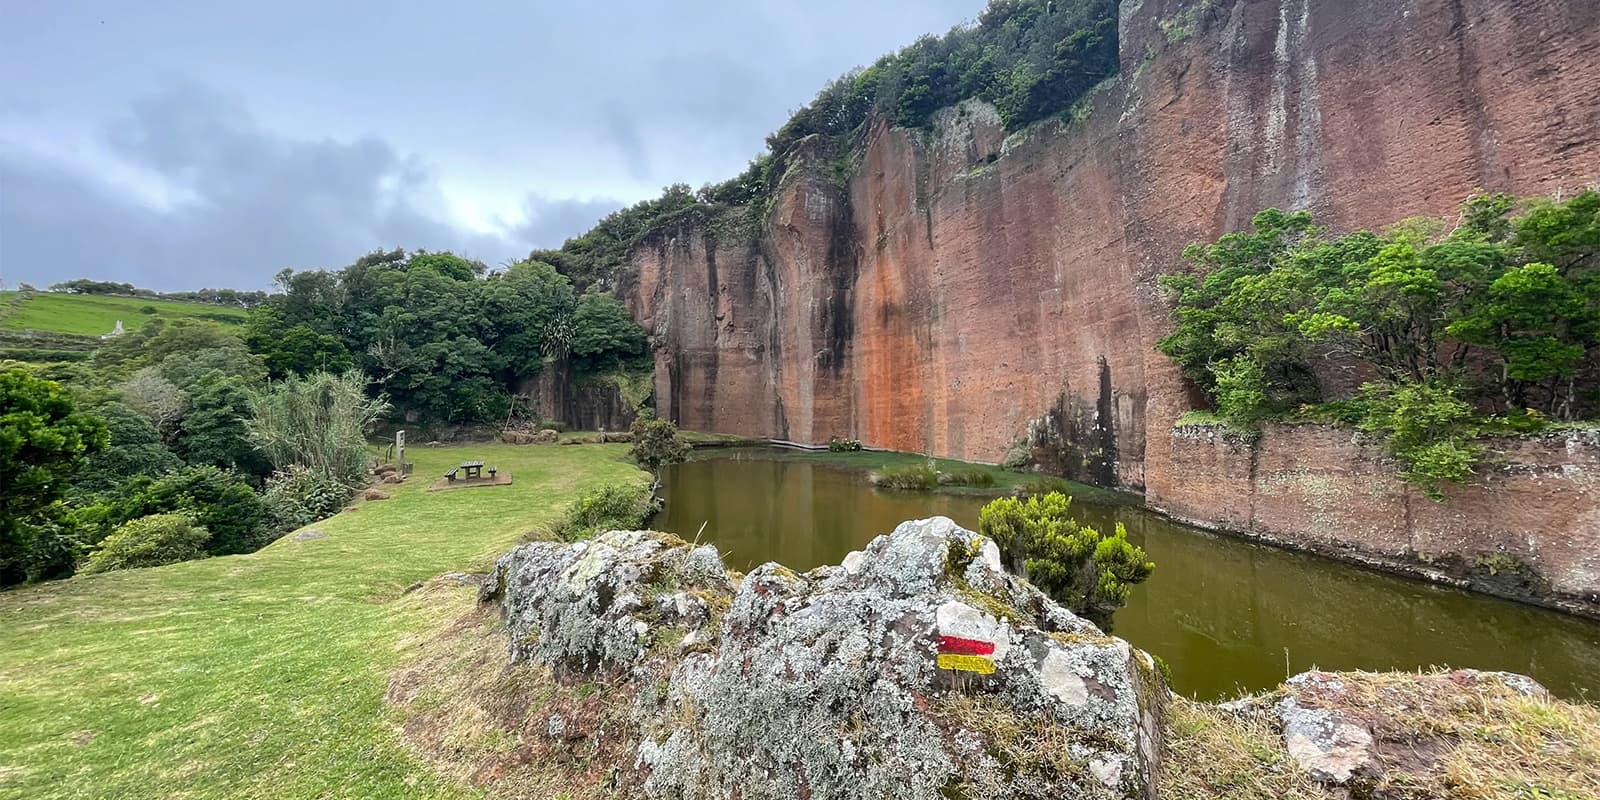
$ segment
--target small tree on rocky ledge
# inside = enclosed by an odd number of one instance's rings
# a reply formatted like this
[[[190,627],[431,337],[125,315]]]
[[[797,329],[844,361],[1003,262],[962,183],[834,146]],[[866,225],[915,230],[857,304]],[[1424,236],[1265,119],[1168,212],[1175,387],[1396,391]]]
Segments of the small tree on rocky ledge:
[[[690,450],[689,446],[672,422],[657,417],[646,409],[636,418],[631,427],[632,441],[630,456],[642,467],[649,471],[653,478],[652,491],[659,486],[661,470],[664,466],[680,463],[687,460]]]
[[[1026,498],[1003,498],[990,502],[980,512],[980,532],[997,542],[1013,571],[1019,571],[1043,591],[1078,614],[1109,630],[1113,612],[1125,605],[1132,585],[1147,580],[1155,567],[1141,548],[1128,542],[1121,522],[1109,536],[1080,523],[1069,515],[1072,498],[1057,492]]]

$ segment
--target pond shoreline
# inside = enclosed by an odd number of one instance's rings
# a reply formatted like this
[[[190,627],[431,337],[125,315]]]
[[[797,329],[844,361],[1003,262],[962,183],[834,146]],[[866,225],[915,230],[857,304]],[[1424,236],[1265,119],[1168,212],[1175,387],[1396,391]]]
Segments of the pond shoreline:
[[[986,470],[997,478],[994,487],[943,486],[924,492],[901,490],[910,494],[932,493],[987,497],[1009,496],[1029,480],[1059,480],[1074,497],[1105,504],[1136,506],[1188,529],[1304,554],[1408,579],[1484,595],[1600,622],[1600,603],[1562,595],[1524,592],[1450,569],[1403,558],[1389,558],[1351,548],[1243,529],[1185,515],[1149,502],[1144,494],[1076,482],[1041,473],[1011,471],[996,465],[880,449],[840,452],[829,451],[826,447],[744,437],[712,437],[701,434],[691,442],[696,451],[737,449],[761,453],[763,458],[820,463],[863,474],[882,467],[932,462],[940,469],[973,468]],[[698,457],[720,457],[721,452]]]

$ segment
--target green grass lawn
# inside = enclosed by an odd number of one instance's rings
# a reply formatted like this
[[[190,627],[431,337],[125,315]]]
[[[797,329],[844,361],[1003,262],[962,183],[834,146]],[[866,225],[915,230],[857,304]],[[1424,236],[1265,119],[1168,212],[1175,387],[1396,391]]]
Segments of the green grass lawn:
[[[126,330],[137,330],[153,319],[214,319],[213,314],[243,322],[246,312],[242,309],[232,307],[151,299],[89,295],[39,293],[23,303],[16,311],[0,319],[0,329],[26,329],[80,335],[100,335],[110,333],[120,318]],[[9,302],[14,292],[0,293],[0,304]],[[156,314],[141,313],[146,306],[156,309]]]
[[[495,445],[410,449],[417,474],[405,485],[384,487],[394,499],[368,502],[313,526],[329,536],[297,542],[286,538],[255,554],[72,579],[0,594],[0,798],[326,798],[472,797],[473,790],[442,780],[400,744],[398,715],[384,702],[387,677],[415,641],[464,609],[466,589],[459,605],[441,609],[406,599],[405,587],[449,571],[482,570],[524,534],[550,521],[581,491],[614,481],[642,481],[645,475],[624,460],[626,445],[544,447]],[[434,478],[469,454],[511,472],[515,485],[425,492]]]

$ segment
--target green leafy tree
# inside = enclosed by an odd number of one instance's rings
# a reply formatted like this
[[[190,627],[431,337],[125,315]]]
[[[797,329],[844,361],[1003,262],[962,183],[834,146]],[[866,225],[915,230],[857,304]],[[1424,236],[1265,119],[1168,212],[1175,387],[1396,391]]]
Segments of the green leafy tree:
[[[1132,585],[1145,581],[1155,568],[1142,549],[1128,542],[1125,529],[1119,522],[1109,537],[1071,517],[1071,498],[1056,491],[1027,498],[999,498],[980,509],[979,531],[995,541],[1013,568],[1067,608],[1109,630],[1113,612],[1125,605]]]
[[[1292,414],[1333,417],[1381,434],[1407,477],[1437,498],[1440,482],[1469,477],[1481,449],[1469,442],[1480,428],[1536,428],[1545,417],[1568,421],[1600,412],[1600,300],[1600,194],[1587,192],[1565,201],[1519,201],[1501,194],[1470,199],[1453,229],[1440,220],[1411,220],[1380,234],[1363,231],[1333,238],[1312,225],[1309,215],[1267,210],[1256,216],[1253,231],[1231,234],[1185,251],[1198,270],[1161,281],[1176,297],[1173,332],[1158,344],[1207,395],[1222,414],[1239,426]],[[1323,379],[1341,371],[1359,376],[1374,386],[1358,396],[1323,396]]]
[[[28,555],[36,540],[62,515],[59,503],[66,495],[71,477],[86,458],[102,449],[109,439],[103,421],[77,410],[69,394],[58,384],[36,378],[24,370],[11,369],[0,372],[0,585],[11,585],[28,578]]]
[[[482,274],[487,268],[483,263],[465,259],[448,252],[434,253],[419,251],[407,264],[407,270],[426,269],[448,278],[460,281],[469,281]]]
[[[155,477],[180,471],[183,461],[164,444],[160,433],[148,417],[123,403],[112,401],[95,407],[92,413],[104,420],[108,433],[108,443],[104,448],[88,456],[72,482],[72,494],[80,500],[91,500],[96,495],[112,492],[129,480],[141,476]]]
[[[565,356],[571,345],[570,327],[575,301],[571,282],[549,264],[537,261],[525,261],[512,265],[503,272],[489,276],[481,288],[479,312],[485,320],[486,342],[502,359],[501,385],[511,387],[522,377],[538,373],[543,369],[545,358]]]
[[[650,413],[641,413],[631,425],[632,441],[630,456],[641,466],[650,472],[655,480],[653,486],[659,486],[661,469],[666,466],[687,460],[691,449],[675,425]]]
[[[189,409],[178,424],[172,447],[188,464],[213,466],[237,472],[253,482],[262,481],[272,470],[272,465],[250,437],[246,419],[252,414],[250,400],[252,389],[244,379],[212,373],[195,387],[190,395]]]
[[[183,514],[159,514],[139,518],[122,524],[91,553],[83,571],[90,574],[117,570],[160,566],[203,557],[210,534]]]
[[[260,355],[272,377],[281,378],[291,375],[304,375],[314,371],[344,372],[352,367],[353,359],[346,345],[336,336],[320,332],[306,324],[289,326],[283,322],[281,311],[273,306],[264,306],[251,313],[246,340],[251,350]]]
[[[591,293],[580,297],[574,317],[571,351],[579,368],[591,371],[622,365],[644,354],[646,345],[644,331],[631,317],[622,303],[609,294]]]

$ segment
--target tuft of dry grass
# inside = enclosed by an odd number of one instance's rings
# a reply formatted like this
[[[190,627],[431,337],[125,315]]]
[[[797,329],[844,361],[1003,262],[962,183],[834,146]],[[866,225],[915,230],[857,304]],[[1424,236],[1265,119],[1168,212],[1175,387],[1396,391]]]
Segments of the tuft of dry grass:
[[[1238,716],[1211,704],[1198,702],[1175,696],[1166,708],[1158,797],[1168,800],[1332,800],[1338,796],[1319,786],[1289,758],[1280,733],[1270,716],[1269,704],[1256,705]]]
[[[1523,695],[1489,675],[1474,679],[1459,672],[1422,673],[1340,673],[1345,690],[1334,696],[1302,695],[1301,703],[1337,710],[1366,724],[1373,735],[1383,775],[1372,785],[1355,787],[1353,797],[1462,800],[1595,800],[1600,797],[1600,709],[1590,705]],[[1238,713],[1179,698],[1169,706],[1159,796],[1176,800],[1209,798],[1320,800],[1346,796],[1317,786],[1289,757],[1271,707],[1285,690],[1250,699]]]
[[[490,797],[519,799],[606,800],[628,796],[627,774],[620,769],[632,763],[631,753],[622,752],[634,743],[629,716],[633,693],[625,680],[599,677],[578,681],[561,681],[544,665],[508,663],[508,637],[495,606],[472,607],[472,592],[432,583],[413,594],[414,602],[467,609],[444,629],[406,642],[407,665],[391,675],[386,700],[402,711],[404,739],[437,771],[480,789]]]

